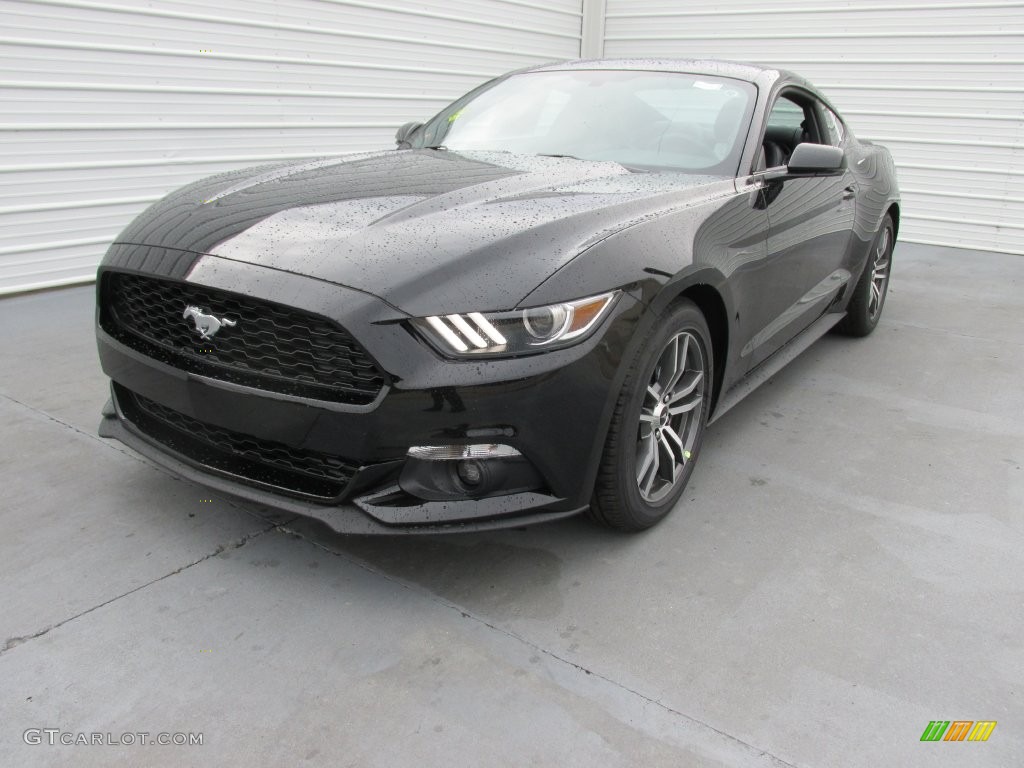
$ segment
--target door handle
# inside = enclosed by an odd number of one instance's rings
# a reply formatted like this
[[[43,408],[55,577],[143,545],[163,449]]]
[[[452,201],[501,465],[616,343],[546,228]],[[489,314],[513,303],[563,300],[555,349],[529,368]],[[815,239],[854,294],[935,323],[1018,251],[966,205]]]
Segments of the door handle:
[[[856,188],[854,185],[850,185],[843,190],[842,199],[847,200],[854,198],[856,194]]]

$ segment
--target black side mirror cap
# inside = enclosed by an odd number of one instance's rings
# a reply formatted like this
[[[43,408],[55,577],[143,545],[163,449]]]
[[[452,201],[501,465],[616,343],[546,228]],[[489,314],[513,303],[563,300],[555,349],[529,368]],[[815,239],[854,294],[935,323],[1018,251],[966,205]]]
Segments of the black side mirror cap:
[[[395,136],[395,141],[398,148],[409,148],[410,145],[408,139],[418,129],[423,126],[423,122],[411,121],[404,124],[397,129]]]
[[[845,168],[845,153],[841,148],[832,146],[805,142],[797,145],[789,159],[787,167],[788,175],[826,175],[840,173]]]

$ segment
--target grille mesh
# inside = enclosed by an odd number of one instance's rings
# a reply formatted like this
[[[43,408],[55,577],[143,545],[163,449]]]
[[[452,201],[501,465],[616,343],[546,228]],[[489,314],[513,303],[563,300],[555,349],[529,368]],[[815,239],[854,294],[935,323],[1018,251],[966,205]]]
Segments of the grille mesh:
[[[293,495],[310,496],[335,500],[342,496],[358,467],[338,457],[315,451],[296,449],[279,442],[266,440],[206,423],[150,400],[115,384],[115,393],[122,413],[142,432],[165,447],[203,466],[239,478],[270,486]]]
[[[101,326],[115,338],[138,351],[179,368],[226,381],[297,396],[355,404],[368,404],[374,400],[384,385],[384,377],[360,345],[346,331],[324,317],[260,300],[202,286],[110,271],[103,276],[101,287]],[[235,321],[235,327],[224,327],[209,342],[201,339],[191,318],[182,317],[186,306],[196,305],[205,313]]]

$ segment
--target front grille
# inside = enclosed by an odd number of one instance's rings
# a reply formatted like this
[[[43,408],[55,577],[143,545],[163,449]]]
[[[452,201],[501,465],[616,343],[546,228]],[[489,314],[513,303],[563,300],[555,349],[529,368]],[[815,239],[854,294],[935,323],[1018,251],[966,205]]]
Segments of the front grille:
[[[293,448],[282,443],[244,434],[206,423],[150,400],[115,384],[115,394],[122,413],[142,433],[161,445],[203,467],[236,478],[271,487],[286,494],[338,501],[342,496],[359,467],[338,457],[320,452]]]
[[[118,272],[104,273],[100,290],[101,324],[106,332],[129,347],[178,368],[214,378],[276,392],[308,398],[363,405],[374,401],[384,384],[384,377],[362,347],[342,328],[326,318],[273,303],[202,286]],[[193,320],[182,316],[186,306],[199,306],[203,312],[235,321],[235,327],[225,327],[208,341],[201,340]]]

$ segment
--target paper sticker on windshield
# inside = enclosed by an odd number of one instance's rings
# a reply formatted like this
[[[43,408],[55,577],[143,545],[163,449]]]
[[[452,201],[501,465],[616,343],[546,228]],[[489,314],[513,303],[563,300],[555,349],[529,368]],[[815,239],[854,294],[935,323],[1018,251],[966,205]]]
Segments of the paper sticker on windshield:
[[[723,84],[721,83],[714,83],[699,81],[695,81],[693,84],[694,87],[706,90],[716,91],[721,89]]]

